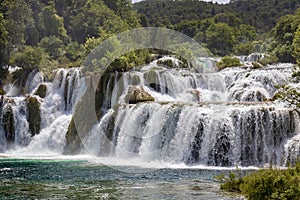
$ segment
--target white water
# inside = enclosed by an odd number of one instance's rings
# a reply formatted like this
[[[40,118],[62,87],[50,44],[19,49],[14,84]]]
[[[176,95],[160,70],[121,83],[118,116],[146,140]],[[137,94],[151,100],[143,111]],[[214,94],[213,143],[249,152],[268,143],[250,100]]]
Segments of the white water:
[[[291,74],[293,70],[291,64],[283,64],[273,65],[264,69],[230,68],[217,73],[212,70],[214,59],[208,61],[206,73],[198,73],[193,70],[185,69],[171,69],[161,66],[157,67],[154,62],[138,71],[127,72],[123,74],[116,74],[120,79],[113,78],[109,80],[115,87],[110,91],[107,86],[106,97],[109,103],[104,104],[107,114],[103,116],[99,124],[95,124],[91,130],[83,140],[84,144],[83,154],[91,154],[102,162],[117,165],[123,164],[145,166],[169,166],[174,167],[193,166],[197,167],[212,166],[264,166],[270,163],[283,166],[289,161],[295,160],[300,156],[299,114],[288,106],[279,102],[275,103],[268,102],[277,91],[276,86],[289,84]],[[41,105],[41,133],[31,138],[28,127],[25,97],[10,97],[18,88],[14,86],[7,90],[8,94],[4,99],[13,99],[11,103],[5,103],[1,111],[3,115],[6,106],[11,105],[13,109],[15,136],[13,148],[8,146],[2,123],[0,127],[0,137],[1,151],[10,156],[58,156],[62,154],[65,144],[65,136],[76,104],[84,93],[86,89],[85,78],[81,78],[80,69],[60,69],[55,72],[54,81],[44,83],[40,73],[36,73],[25,83],[31,96],[42,82],[47,86],[47,94],[45,98],[37,97]],[[131,105],[126,104],[125,97],[130,86],[140,86],[148,93],[154,97],[156,102],[148,102]],[[239,58],[247,62],[255,61],[255,58]],[[118,109],[114,110],[109,108],[113,108],[119,103]],[[178,65],[175,60],[174,66]]]
[[[65,142],[65,135],[71,119],[74,107],[84,92],[85,90],[84,78],[80,78],[80,69],[69,69],[71,70],[59,69],[55,73],[53,82],[43,82],[44,78],[40,72],[34,71],[29,75],[26,83],[30,96],[37,98],[40,104],[41,125],[40,130],[40,134],[33,137],[31,136],[27,119],[28,118],[27,103],[27,96],[9,97],[13,92],[19,90],[15,85],[7,91],[8,95],[4,97],[3,106],[1,110],[1,127],[0,125],[1,146],[0,150],[9,154],[14,155],[18,154],[22,156],[25,155],[61,155]],[[2,119],[8,105],[12,108],[14,127],[13,133],[5,133]],[[47,86],[47,93],[45,99],[35,95],[34,94],[41,82]],[[6,134],[14,134],[14,140],[13,144],[8,144],[5,137]],[[66,88],[68,88],[67,92],[65,95]]]

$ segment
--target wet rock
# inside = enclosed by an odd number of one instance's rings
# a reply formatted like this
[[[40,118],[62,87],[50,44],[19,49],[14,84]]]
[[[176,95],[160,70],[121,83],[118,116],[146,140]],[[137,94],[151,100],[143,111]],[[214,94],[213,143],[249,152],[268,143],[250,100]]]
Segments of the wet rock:
[[[88,133],[95,124],[99,122],[98,120],[102,117],[105,110],[110,108],[106,102],[110,100],[114,86],[115,81],[108,81],[113,78],[120,79],[113,74],[107,73],[101,76],[101,78],[91,77],[87,77],[86,82],[87,88],[85,93],[77,104],[74,112],[73,117],[67,131],[66,136],[66,143],[63,154],[72,155],[80,153],[83,145],[83,141],[85,141]]]
[[[5,95],[5,92],[3,88],[1,86],[0,88],[0,95]]]
[[[15,137],[15,131],[14,122],[15,124],[13,110],[11,105],[7,105],[3,110],[3,112],[2,121],[5,134],[6,142],[7,140],[8,144],[14,143]]]
[[[34,94],[35,95],[36,95],[42,98],[45,98],[47,91],[47,86],[44,84],[40,84],[38,88]]]
[[[259,69],[265,67],[263,65],[257,62],[252,62],[252,68],[255,69]]]
[[[155,98],[150,94],[146,91],[145,91],[143,87],[139,86],[130,86],[128,90],[127,95],[125,97],[125,102],[131,104],[136,104],[140,102],[155,101]]]
[[[28,111],[27,120],[29,124],[29,130],[31,134],[32,137],[40,133],[41,118],[40,107],[40,103],[36,97],[31,96],[26,99],[27,103],[27,109]]]

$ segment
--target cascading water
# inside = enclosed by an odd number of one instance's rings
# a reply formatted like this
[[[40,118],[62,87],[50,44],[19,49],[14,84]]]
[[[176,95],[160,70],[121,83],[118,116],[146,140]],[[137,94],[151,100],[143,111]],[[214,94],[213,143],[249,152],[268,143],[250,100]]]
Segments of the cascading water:
[[[260,69],[234,68],[226,69],[220,72],[208,73],[195,73],[185,69],[171,69],[151,64],[138,71],[126,72],[114,86],[112,99],[120,99],[112,101],[112,109],[116,103],[120,105],[118,109],[110,110],[89,134],[90,138],[86,143],[86,147],[97,156],[113,156],[120,159],[128,159],[133,158],[147,162],[153,161],[170,162],[181,162],[190,165],[232,166],[236,165],[247,166],[262,166],[269,164],[284,165],[291,160],[295,160],[298,154],[291,150],[299,140],[295,139],[299,133],[299,113],[283,104],[270,102],[277,90],[277,86],[288,84],[294,66],[290,64],[279,64]],[[156,102],[142,102],[135,104],[127,104],[133,86],[147,99],[150,94]]]
[[[237,165],[246,166],[262,166],[269,164],[284,165],[288,162],[296,160],[300,156],[299,137],[299,113],[294,109],[279,102],[273,102],[272,98],[277,91],[277,85],[288,85],[293,69],[292,64],[279,64],[260,69],[236,68],[229,68],[215,73],[213,69],[216,59],[202,58],[197,61],[199,65],[205,63],[205,68],[194,69],[180,68],[180,63],[172,58],[173,66],[169,67],[160,65],[157,60],[139,70],[113,74],[101,86],[103,97],[97,99],[102,112],[99,122],[94,124],[81,138],[85,148],[80,152],[85,153],[89,152],[97,156],[124,159],[135,159],[144,162],[157,161],[167,163],[184,163],[190,165],[231,166]],[[65,140],[67,131],[72,144],[73,133],[69,131],[72,126],[72,117],[76,111],[76,105],[86,93],[88,87],[86,78],[81,77],[80,69],[60,69],[54,72],[53,82],[45,82],[38,71],[30,83],[29,79],[25,85],[30,94],[26,97],[11,97],[7,95],[2,98],[1,103],[0,142],[2,152],[32,154],[36,151],[48,154],[61,154],[66,151]],[[29,112],[36,112],[40,114],[40,130],[34,137],[31,131]],[[31,96],[37,100],[38,109],[29,110],[28,103]],[[254,55],[240,58],[243,62],[252,62],[264,55]],[[13,94],[18,86],[7,87],[7,94]],[[45,96],[39,94],[41,85],[45,85],[47,90]],[[171,58],[162,58],[162,63]]]
[[[73,108],[85,89],[84,79],[80,77],[80,69],[69,69],[71,70],[61,69],[54,72],[54,78],[52,82],[45,82],[41,72],[34,70],[30,73],[24,87],[28,94],[29,95],[24,96],[16,92],[17,91],[25,90],[19,87],[23,86],[16,83],[4,87],[7,95],[2,96],[0,108],[1,119],[0,126],[0,130],[1,144],[0,151],[4,152],[8,151],[13,152],[19,151],[25,153],[24,146],[30,154],[37,152],[46,152],[48,147],[55,151],[64,145],[64,139],[72,114]],[[31,148],[35,145],[41,148]],[[39,94],[44,92],[44,96]],[[40,88],[44,88],[42,92]],[[58,152],[61,153],[62,149]],[[59,121],[64,121],[60,123]]]

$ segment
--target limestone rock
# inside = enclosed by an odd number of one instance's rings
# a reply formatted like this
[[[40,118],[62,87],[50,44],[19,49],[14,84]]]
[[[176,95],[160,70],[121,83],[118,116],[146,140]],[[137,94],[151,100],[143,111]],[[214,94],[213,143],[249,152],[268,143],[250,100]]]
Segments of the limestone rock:
[[[40,130],[41,121],[40,104],[40,103],[36,97],[32,96],[31,96],[26,99],[27,101],[27,105],[28,115],[27,119],[29,124],[29,129],[32,136],[32,137],[38,134],[39,134]]]
[[[125,97],[125,102],[131,104],[136,104],[140,102],[155,101],[155,98],[150,94],[146,91],[145,90],[143,87],[139,86],[130,86],[128,90],[127,95]]]
[[[47,86],[44,84],[40,84],[38,88],[34,94],[42,98],[45,98],[47,91]]]

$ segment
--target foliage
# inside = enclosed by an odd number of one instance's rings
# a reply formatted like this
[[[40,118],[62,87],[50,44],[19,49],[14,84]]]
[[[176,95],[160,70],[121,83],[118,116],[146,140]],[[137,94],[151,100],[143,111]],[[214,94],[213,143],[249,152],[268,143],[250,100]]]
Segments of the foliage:
[[[193,38],[209,51],[216,55],[222,56],[236,54],[249,54],[253,52],[263,52],[272,51],[279,61],[290,62],[295,62],[296,52],[293,45],[294,36],[300,22],[300,10],[294,14],[300,3],[295,0],[286,0],[280,1],[266,0],[263,5],[259,0],[245,1],[233,1],[227,5],[223,5],[191,0],[180,1],[164,0],[149,0],[132,5],[131,0],[75,0],[63,1],[55,0],[51,1],[39,0],[34,1],[24,0],[2,0],[1,4],[0,27],[0,50],[1,66],[7,64],[9,60],[14,61],[17,56],[20,61],[20,55],[25,53],[28,45],[37,50],[35,61],[42,59],[40,63],[33,63],[45,71],[58,67],[76,67],[81,65],[84,57],[101,42],[114,35],[135,27],[144,26],[154,26],[167,27],[181,32]],[[125,54],[111,64],[112,69],[121,69],[120,71],[131,69],[135,65],[143,64],[149,54],[148,50],[140,50]],[[113,52],[109,47],[103,63],[107,59],[113,58]],[[270,40],[270,35],[264,34],[256,34],[270,31],[275,26],[272,35],[274,39]],[[25,63],[20,65],[32,65],[33,60],[30,56]],[[185,47],[178,47],[178,51],[187,52]],[[41,50],[43,57],[39,58]],[[162,53],[160,50],[153,53]],[[287,14],[287,16],[279,18]]]
[[[201,20],[216,16],[221,15],[221,19],[216,21],[228,23],[222,17],[222,13],[231,13],[234,15],[239,16],[239,21],[243,24],[247,24],[253,26],[261,33],[270,31],[274,26],[279,18],[285,15],[294,13],[296,9],[300,7],[300,2],[297,0],[284,0],[280,1],[276,0],[266,0],[262,3],[260,0],[238,1],[231,1],[231,3],[227,5],[214,4],[191,0],[178,1],[168,0],[147,0],[134,4],[134,8],[141,14],[143,19],[148,19],[141,23],[150,26],[160,26],[163,24],[171,28],[173,24],[178,24],[184,21]]]
[[[9,73],[8,69],[0,66],[0,86],[2,86],[2,81],[5,80]]]
[[[281,18],[280,18],[273,31],[273,36],[275,40],[273,47],[273,54],[277,56],[279,61],[282,62],[290,62],[294,63],[296,61],[293,55],[294,55],[294,44],[293,46],[294,37],[298,28],[300,24],[300,10],[299,8],[295,14],[296,15],[288,15]]]
[[[300,93],[299,89],[296,88],[291,86],[285,85],[284,85],[280,87],[279,88],[277,92],[273,97],[273,101],[274,100],[278,99],[283,100],[287,102],[300,108]],[[294,74],[294,76],[299,76],[298,74]]]
[[[237,193],[241,192],[240,187],[240,186],[243,182],[241,170],[239,170],[238,167],[236,173],[232,172],[229,173],[228,177],[227,177],[223,174],[220,175],[216,177],[218,181],[220,181],[222,183],[220,187],[223,190],[231,192],[237,192]]]
[[[278,60],[278,58],[276,56],[268,54],[265,54],[263,58],[262,58],[257,62],[259,63],[265,66],[265,65],[270,64],[276,63]]]
[[[232,52],[233,48],[236,43],[236,39],[234,35],[234,30],[228,25],[224,23],[218,23],[216,24],[212,24],[208,29],[206,35],[206,40],[207,46],[211,51],[213,53],[217,55],[223,56],[228,55]]]
[[[300,64],[300,25],[299,25],[297,30],[295,34],[295,36],[293,42],[293,55],[295,58],[299,66]]]
[[[56,36],[58,37],[65,38],[67,37],[67,33],[64,27],[64,19],[61,17],[57,15],[57,12],[54,6],[54,5],[49,4],[51,5],[44,7],[42,11],[39,15],[39,24],[42,31],[42,35],[43,37]]]
[[[79,43],[85,43],[86,38],[90,38],[95,37],[96,39],[99,35],[99,28],[105,31],[104,34],[107,32],[111,34],[116,34],[120,32],[124,31],[128,29],[128,25],[118,16],[111,10],[101,1],[91,0],[86,2],[82,8],[78,8],[80,12],[73,17],[71,22],[72,24],[71,36]],[[104,39],[101,34],[102,39]]]
[[[240,192],[246,196],[250,200],[254,200],[259,199],[263,200],[276,199],[298,199],[300,195],[300,162],[294,167],[283,170],[270,168],[271,169],[262,169],[258,171],[251,173],[247,176],[241,177],[239,171],[237,172],[238,176],[231,172],[228,178],[224,178],[224,176],[218,179],[222,181],[221,189],[231,192]]]
[[[4,19],[7,20],[6,27],[7,32],[8,30],[9,45],[9,49],[11,50],[16,47],[20,47],[24,45],[26,39],[25,38],[25,32],[26,28],[32,25],[33,21],[32,15],[32,11],[31,9],[25,1],[26,0],[16,0],[12,1],[8,0],[5,0],[1,1],[1,6],[4,12],[3,13]]]
[[[48,37],[44,37],[38,45],[40,47],[44,49],[46,53],[48,53],[51,59],[57,60],[63,55],[64,49],[63,51],[64,45],[64,44],[62,40],[59,37],[52,35]]]
[[[10,63],[11,65],[20,67],[24,69],[31,69],[39,67],[42,62],[43,59],[45,59],[45,52],[40,48],[36,48],[28,46],[25,46],[22,50],[15,52],[11,57]]]
[[[237,44],[234,48],[234,53],[238,55],[248,55],[252,53],[253,51],[254,53],[254,46],[253,42],[244,42]]]
[[[2,13],[0,13],[0,66],[4,65],[6,56],[5,53],[5,49],[7,48],[8,44],[8,31],[6,29],[7,22],[4,18]]]
[[[239,59],[237,58],[226,56],[222,58],[221,61],[217,62],[217,66],[219,70],[221,70],[228,67],[239,66],[243,65],[241,64]]]

